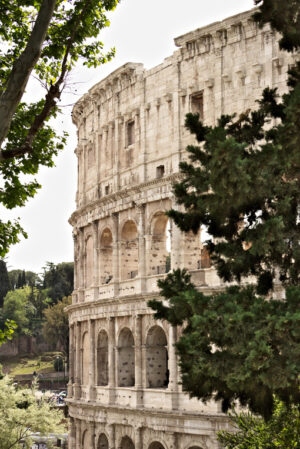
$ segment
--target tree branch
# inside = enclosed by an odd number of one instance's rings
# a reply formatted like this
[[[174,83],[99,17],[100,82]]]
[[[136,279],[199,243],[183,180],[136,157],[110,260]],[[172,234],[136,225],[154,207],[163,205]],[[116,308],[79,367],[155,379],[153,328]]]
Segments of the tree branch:
[[[72,33],[68,41],[62,64],[61,73],[56,83],[51,86],[46,96],[44,106],[41,112],[35,119],[29,130],[24,144],[19,147],[6,151],[0,150],[0,162],[6,160],[17,157],[21,157],[28,153],[32,152],[32,144],[34,139],[40,128],[44,125],[45,121],[52,111],[56,106],[56,99],[59,99],[61,94],[60,88],[65,78],[68,68],[68,58],[75,40],[76,33],[83,17],[91,1],[91,0],[85,2],[85,5],[80,14],[78,15],[74,25]]]
[[[43,0],[33,29],[25,49],[18,59],[16,61],[9,77],[6,90],[3,93],[0,98],[0,148],[7,135],[11,122],[13,116],[22,97],[30,75],[41,54],[42,49],[42,45],[44,41],[51,21],[55,6],[57,0]]]

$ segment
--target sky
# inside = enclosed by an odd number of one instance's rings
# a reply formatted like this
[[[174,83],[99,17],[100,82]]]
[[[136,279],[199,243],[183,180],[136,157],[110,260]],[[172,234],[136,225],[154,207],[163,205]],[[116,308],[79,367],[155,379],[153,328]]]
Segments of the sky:
[[[0,211],[2,219],[12,219],[20,216],[22,225],[28,234],[28,238],[13,246],[6,258],[8,269],[24,269],[40,273],[48,260],[54,263],[73,260],[73,251],[72,228],[67,222],[75,207],[77,164],[74,152],[76,145],[76,129],[71,120],[72,105],[90,88],[120,66],[128,62],[143,63],[146,69],[156,66],[175,51],[174,38],[200,27],[252,8],[254,4],[253,0],[126,0],[122,0],[115,10],[108,15],[112,24],[99,35],[106,48],[116,47],[116,56],[112,61],[96,69],[77,68],[71,75],[69,89],[73,93],[62,96],[62,115],[54,122],[58,130],[65,130],[70,134],[64,151],[55,159],[55,168],[42,168],[37,177],[42,187],[33,199],[29,200],[25,207],[10,212]],[[37,86],[32,86],[27,89],[27,99],[32,100],[42,93]]]

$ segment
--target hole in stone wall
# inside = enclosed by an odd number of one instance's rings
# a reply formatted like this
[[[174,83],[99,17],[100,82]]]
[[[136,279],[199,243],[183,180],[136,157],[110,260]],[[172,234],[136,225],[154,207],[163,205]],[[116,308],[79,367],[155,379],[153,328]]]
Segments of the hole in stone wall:
[[[130,387],[135,385],[135,362],[134,343],[134,339],[132,333],[128,328],[124,328],[120,333],[118,341],[118,387]]]
[[[159,326],[153,326],[149,331],[147,335],[146,344],[146,368],[147,384],[147,388],[167,388],[169,379],[168,362],[167,339],[164,330]]]
[[[108,385],[108,337],[106,331],[103,330],[99,333],[98,337],[97,342],[97,385],[102,386]]]

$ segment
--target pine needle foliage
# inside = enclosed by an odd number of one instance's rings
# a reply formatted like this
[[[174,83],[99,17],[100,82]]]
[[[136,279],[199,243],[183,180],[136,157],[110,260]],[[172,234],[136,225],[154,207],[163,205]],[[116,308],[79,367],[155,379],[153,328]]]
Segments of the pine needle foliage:
[[[218,294],[206,296],[196,290],[185,270],[176,270],[159,283],[161,296],[168,300],[168,305],[156,300],[148,302],[159,319],[164,319],[175,325],[183,325],[184,331],[176,346],[181,368],[183,389],[191,395],[205,401],[213,398],[222,401],[223,411],[228,410],[237,400],[270,421],[275,411],[274,394],[288,407],[299,403],[300,355],[300,313],[299,308],[300,290],[299,285],[300,263],[300,62],[289,69],[287,93],[280,98],[276,89],[266,88],[257,102],[257,110],[249,110],[240,115],[222,115],[214,126],[206,126],[200,120],[198,114],[187,114],[186,126],[195,137],[198,144],[188,146],[189,161],[180,163],[181,181],[174,185],[175,198],[185,211],[172,209],[167,213],[183,232],[197,232],[204,225],[211,237],[206,243],[213,263],[222,280],[236,285]],[[261,26],[269,22],[274,30],[281,33],[280,47],[286,51],[300,52],[300,2],[296,0],[255,0],[259,8],[253,17]],[[280,300],[273,299],[273,288],[279,280],[286,297]],[[242,287],[245,280],[253,282],[252,286]]]

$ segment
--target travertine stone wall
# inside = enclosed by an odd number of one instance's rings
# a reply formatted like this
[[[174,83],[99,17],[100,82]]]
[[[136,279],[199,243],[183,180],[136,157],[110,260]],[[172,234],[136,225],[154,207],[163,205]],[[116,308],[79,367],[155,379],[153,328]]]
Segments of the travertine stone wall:
[[[196,30],[175,39],[177,50],[158,66],[146,71],[141,64],[127,63],[97,84],[77,102],[73,110],[73,120],[78,129],[78,144],[75,151],[78,159],[78,187],[76,201],[77,207],[70,220],[73,227],[75,270],[75,286],[72,305],[68,308],[70,321],[70,380],[68,390],[69,411],[71,416],[70,449],[217,449],[216,431],[229,426],[217,403],[204,404],[182,393],[174,345],[182,330],[154,320],[152,312],[147,306],[147,301],[158,296],[157,282],[171,269],[187,267],[197,288],[208,293],[225,288],[212,267],[201,235],[183,234],[167,217],[165,212],[172,207],[180,209],[172,193],[172,183],[179,179],[178,164],[187,158],[186,146],[195,142],[184,126],[185,114],[190,111],[199,113],[205,124],[212,125],[221,114],[239,113],[256,106],[255,101],[266,86],[277,87],[280,94],[286,89],[287,69],[295,57],[279,51],[277,37],[268,26],[259,31],[251,19],[250,11]]]

